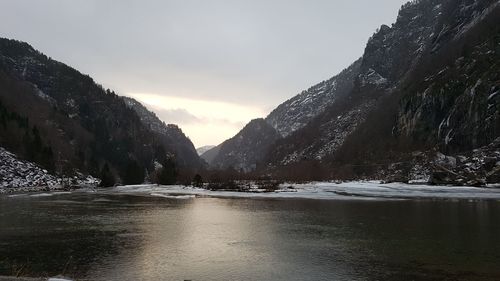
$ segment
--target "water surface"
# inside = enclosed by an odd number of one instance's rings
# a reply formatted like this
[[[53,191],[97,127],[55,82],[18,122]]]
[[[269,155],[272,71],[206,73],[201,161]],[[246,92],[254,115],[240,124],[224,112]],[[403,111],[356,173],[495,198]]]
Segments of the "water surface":
[[[500,280],[500,202],[491,200],[342,200],[198,198],[180,200],[142,195],[90,193],[74,193],[49,196],[36,196],[0,197],[0,275],[10,275],[21,267],[24,275],[47,276],[62,274],[82,280],[350,280]]]

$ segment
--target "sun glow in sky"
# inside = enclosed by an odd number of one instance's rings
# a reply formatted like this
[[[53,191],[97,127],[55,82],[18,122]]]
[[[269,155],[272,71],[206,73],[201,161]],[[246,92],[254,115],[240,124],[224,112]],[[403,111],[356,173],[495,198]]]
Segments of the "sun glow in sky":
[[[136,99],[155,112],[158,117],[163,120],[169,120],[166,122],[177,124],[181,127],[185,134],[190,137],[194,144],[199,144],[210,143],[217,144],[233,136],[239,130],[250,120],[257,118],[263,117],[267,114],[261,108],[253,106],[247,106],[240,104],[216,101],[207,101],[203,100],[146,93],[128,93],[127,95]]]

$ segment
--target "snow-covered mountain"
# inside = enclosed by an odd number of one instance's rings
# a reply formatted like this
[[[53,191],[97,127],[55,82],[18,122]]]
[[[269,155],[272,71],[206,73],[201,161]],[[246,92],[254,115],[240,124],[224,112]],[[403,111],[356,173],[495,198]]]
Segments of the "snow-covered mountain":
[[[265,122],[275,129],[263,131],[261,126],[247,126],[237,134],[242,138],[240,142],[248,144],[252,149],[248,151],[248,146],[240,146],[232,145],[229,147],[227,142],[216,147],[201,155],[210,165],[212,168],[231,167],[238,167],[246,171],[252,170],[267,157],[269,146],[272,144],[266,140],[275,140],[286,137],[303,127],[325,110],[338,99],[343,97],[352,90],[354,81],[359,70],[361,60],[358,60],[339,74],[308,89],[281,104],[266,117]],[[262,137],[266,139],[264,146],[259,145],[258,136]],[[254,153],[252,157],[248,157],[248,153]],[[225,156],[217,156],[222,152]],[[266,132],[270,135],[262,135]],[[218,159],[216,164],[213,160]]]
[[[354,85],[354,81],[359,72],[359,68],[361,64],[361,59],[357,61],[337,75],[328,80],[320,82],[319,84],[315,85],[290,99],[280,105],[267,116],[266,121],[278,131],[282,137],[287,137],[292,133],[303,127],[315,117],[322,113],[325,109],[334,103],[338,99],[344,96],[350,92]]]
[[[266,172],[281,171],[301,171],[323,167],[325,177],[350,177],[369,176],[395,163],[411,163],[412,155],[421,155],[417,151],[439,150],[445,153],[456,153],[469,151],[489,144],[500,135],[499,97],[500,81],[499,73],[500,39],[500,0],[417,0],[403,5],[395,23],[390,26],[382,25],[369,40],[361,58],[340,74],[305,91],[282,104],[265,119],[281,135],[271,146],[261,149],[250,141],[255,135],[246,128],[247,140],[243,141],[262,157],[258,162],[267,163]],[[233,147],[229,155],[241,155],[241,147]],[[245,154],[238,163],[244,163],[249,156]]]
[[[318,161],[322,163],[334,163],[336,170],[352,176],[363,174],[368,175],[390,165],[381,163],[404,163],[405,159],[411,158],[412,150],[438,149],[448,153],[468,151],[488,144],[500,135],[498,101],[495,97],[499,87],[499,53],[500,1],[486,0],[476,1],[420,0],[403,5],[396,22],[391,27],[383,25],[368,41],[352,91],[343,98],[338,99],[326,110],[301,129],[275,145],[268,160],[273,168],[308,161]]]
[[[396,22],[392,27],[383,24],[368,41],[363,55],[356,69],[356,73],[350,75],[353,79],[353,86],[348,90],[348,94],[340,97],[329,104],[329,109],[318,114],[316,119],[309,121],[305,129],[292,136],[283,144],[275,147],[275,153],[270,157],[273,163],[279,165],[286,165],[306,160],[321,160],[335,153],[344,143],[347,137],[351,135],[361,124],[365,122],[370,112],[379,106],[380,99],[397,91],[399,85],[407,74],[418,65],[427,45],[431,44],[434,31],[437,27],[443,6],[438,4],[443,1],[425,0],[427,1],[413,1],[403,6]]]

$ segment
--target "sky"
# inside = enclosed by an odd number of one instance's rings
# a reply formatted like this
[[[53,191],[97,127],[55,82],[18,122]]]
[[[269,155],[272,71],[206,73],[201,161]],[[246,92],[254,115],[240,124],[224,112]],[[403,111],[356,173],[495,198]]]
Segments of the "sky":
[[[351,0],[0,0],[0,36],[28,42],[35,48],[56,60],[63,62],[94,78],[96,82],[123,95],[135,98],[152,110],[165,122],[179,125],[196,146],[215,145],[233,136],[251,119],[265,117],[278,105],[311,86],[335,75],[362,55],[368,39],[380,25],[393,23],[404,0],[359,1]]]

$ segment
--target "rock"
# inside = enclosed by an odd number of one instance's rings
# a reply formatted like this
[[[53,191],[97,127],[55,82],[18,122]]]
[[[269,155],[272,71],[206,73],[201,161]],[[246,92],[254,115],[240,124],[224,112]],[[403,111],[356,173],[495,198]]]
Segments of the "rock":
[[[457,164],[457,160],[456,158],[451,156],[447,156],[439,152],[436,155],[436,163],[437,163],[446,167],[455,168]]]
[[[496,183],[500,183],[500,166],[496,166],[494,169],[487,173],[486,178],[486,182],[491,184]]]

